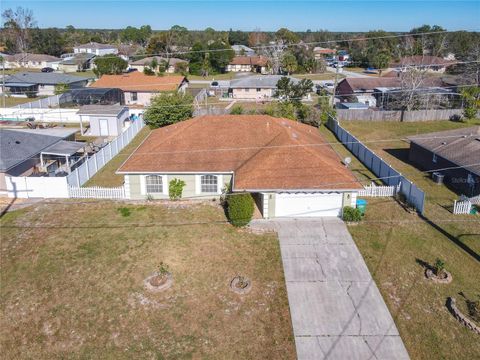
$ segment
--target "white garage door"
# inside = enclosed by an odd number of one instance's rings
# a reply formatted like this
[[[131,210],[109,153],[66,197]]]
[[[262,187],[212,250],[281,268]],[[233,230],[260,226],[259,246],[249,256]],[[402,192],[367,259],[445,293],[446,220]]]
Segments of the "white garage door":
[[[275,217],[313,217],[340,216],[341,214],[342,202],[342,193],[277,193],[275,199]]]

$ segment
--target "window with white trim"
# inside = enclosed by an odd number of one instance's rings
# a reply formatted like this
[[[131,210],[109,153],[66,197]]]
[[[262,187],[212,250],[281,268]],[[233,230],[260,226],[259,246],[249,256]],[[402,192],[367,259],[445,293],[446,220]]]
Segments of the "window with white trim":
[[[218,180],[217,176],[213,175],[202,175],[200,180],[201,190],[202,193],[217,193],[218,185]]]
[[[150,176],[146,176],[145,180],[146,188],[146,193],[149,194],[159,193],[163,193],[163,181],[162,176],[158,175],[148,175]]]

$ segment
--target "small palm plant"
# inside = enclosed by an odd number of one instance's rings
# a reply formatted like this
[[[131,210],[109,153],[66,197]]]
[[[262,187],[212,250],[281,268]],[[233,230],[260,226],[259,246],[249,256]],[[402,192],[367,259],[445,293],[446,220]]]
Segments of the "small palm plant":
[[[434,270],[437,277],[439,277],[443,275],[445,271],[445,261],[439,258],[437,258],[434,265]]]

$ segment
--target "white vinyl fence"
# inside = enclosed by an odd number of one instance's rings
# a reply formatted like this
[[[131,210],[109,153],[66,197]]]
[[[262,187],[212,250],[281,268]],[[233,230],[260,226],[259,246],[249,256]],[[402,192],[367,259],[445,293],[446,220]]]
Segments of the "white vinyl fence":
[[[369,197],[388,197],[395,196],[399,190],[400,189],[400,185],[396,186],[377,186],[373,184],[371,185],[366,187],[358,192],[358,196]]]
[[[471,198],[467,198],[465,197],[462,199],[457,201],[457,200],[454,201],[453,210],[453,214],[470,214],[472,209],[473,205],[480,205],[480,195]]]
[[[98,187],[97,186],[93,187],[76,187],[68,186],[69,194],[69,198],[83,198],[106,199],[124,199],[126,198],[125,194],[125,190],[123,186],[119,187],[110,188]]]
[[[75,169],[72,173],[67,176],[67,181],[70,186],[79,187],[86,183],[93,176],[126,146],[130,143],[130,142],[144,126],[143,120],[132,122],[132,125],[125,131],[111,142],[85,161],[82,165]]]

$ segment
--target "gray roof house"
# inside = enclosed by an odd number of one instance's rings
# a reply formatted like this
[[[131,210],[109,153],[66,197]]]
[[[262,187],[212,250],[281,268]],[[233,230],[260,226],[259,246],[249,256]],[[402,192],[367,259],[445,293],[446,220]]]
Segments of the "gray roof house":
[[[409,160],[424,170],[431,171],[439,170],[444,176],[444,182],[451,187],[463,194],[469,196],[475,196],[480,194],[480,126],[464,128],[432,133],[413,136],[409,138],[410,142]]]
[[[255,50],[244,45],[239,44],[241,45],[232,45],[231,47],[233,51],[234,51],[236,55],[242,55],[251,56],[255,55]]]
[[[270,100],[274,97],[278,81],[285,76],[279,75],[258,75],[254,76],[249,76],[233,80],[230,82],[229,93],[229,97],[240,100],[259,101],[266,101]],[[298,79],[291,77],[287,77],[294,83],[299,83]]]
[[[19,96],[50,95],[54,95],[56,85],[65,84],[71,89],[83,87],[88,84],[89,78],[58,73],[28,72],[20,72],[6,77],[5,82],[5,91],[14,96]]]
[[[5,176],[28,176],[35,175],[40,176],[53,175],[59,170],[69,172],[72,164],[75,159],[74,155],[84,147],[86,143],[74,142],[74,135],[77,129],[70,128],[68,129],[45,129],[41,130],[21,129],[0,129],[0,189],[6,189],[6,181]]]
[[[97,55],[90,53],[76,53],[72,55],[65,57],[59,64],[59,70],[66,72],[73,72],[91,69],[93,65],[93,60]]]

